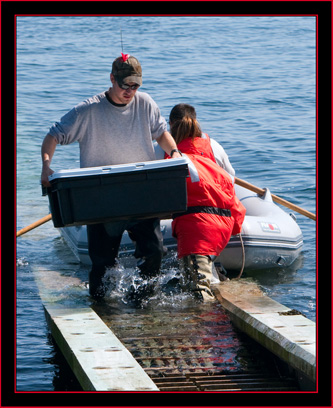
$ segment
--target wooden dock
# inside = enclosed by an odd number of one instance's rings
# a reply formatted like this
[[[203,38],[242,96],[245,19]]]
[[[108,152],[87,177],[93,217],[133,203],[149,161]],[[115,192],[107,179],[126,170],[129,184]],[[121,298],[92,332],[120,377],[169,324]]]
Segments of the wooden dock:
[[[117,391],[157,391],[166,389],[171,390],[176,389],[175,384],[166,386],[167,382],[187,381],[187,390],[209,390],[206,384],[213,382],[212,389],[225,390],[225,382],[233,384],[231,390],[247,389],[253,382],[253,390],[261,389],[264,379],[251,380],[245,375],[226,379],[219,376],[207,378],[199,371],[192,375],[186,375],[183,379],[166,374],[163,381],[156,381],[143,367],[133,355],[123,340],[118,338],[109,327],[91,307],[91,302],[81,279],[69,273],[60,273],[44,267],[34,267],[34,273],[50,329],[54,338],[84,390]],[[297,371],[300,379],[305,378],[315,387],[316,375],[316,328],[314,322],[265,296],[256,285],[239,280],[215,284],[213,288],[216,297],[228,313],[233,323],[248,335],[279,357]],[[266,386],[265,390],[297,390],[293,384],[280,383],[272,378],[270,383]],[[153,348],[158,351],[159,347],[156,343]],[[146,343],[142,349],[147,349]],[[200,385],[194,385],[193,381]]]

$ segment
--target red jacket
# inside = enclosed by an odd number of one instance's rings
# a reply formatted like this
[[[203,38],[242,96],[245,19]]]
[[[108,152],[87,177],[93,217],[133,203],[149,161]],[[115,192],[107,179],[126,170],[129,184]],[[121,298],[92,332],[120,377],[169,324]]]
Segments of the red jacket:
[[[188,138],[182,141],[177,147],[187,156],[195,167],[194,172],[190,170],[191,177],[187,177],[188,210],[182,215],[176,215],[172,223],[173,236],[177,238],[179,258],[192,254],[209,255],[214,255],[218,256],[227,244],[231,236],[240,232],[245,215],[245,208],[236,197],[231,176],[216,163],[211,147],[208,135],[203,135],[203,137],[194,139]]]

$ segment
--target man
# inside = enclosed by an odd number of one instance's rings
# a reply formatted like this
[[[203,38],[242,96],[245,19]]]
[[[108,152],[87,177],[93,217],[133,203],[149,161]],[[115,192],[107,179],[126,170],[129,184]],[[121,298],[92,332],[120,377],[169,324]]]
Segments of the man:
[[[41,151],[43,164],[41,178],[43,186],[50,186],[48,178],[53,172],[50,165],[57,144],[69,144],[77,141],[80,145],[80,167],[89,167],[155,160],[155,154],[152,140],[156,140],[163,150],[173,158],[180,157],[175,141],[167,130],[167,125],[165,120],[160,114],[159,108],[148,94],[136,91],[142,84],[142,71],[140,63],[135,57],[123,54],[113,62],[110,78],[112,86],[108,91],[98,94],[76,106],[51,127],[43,142]],[[89,290],[92,297],[97,299],[104,298],[106,290],[103,281],[106,268],[115,266],[120,243],[123,232],[127,230],[131,239],[136,242],[136,250],[134,256],[139,259],[138,266],[140,273],[144,279],[155,277],[159,270],[163,252],[163,241],[158,218],[128,222],[124,221],[101,224],[87,225],[89,253],[92,261],[92,269],[89,275]]]

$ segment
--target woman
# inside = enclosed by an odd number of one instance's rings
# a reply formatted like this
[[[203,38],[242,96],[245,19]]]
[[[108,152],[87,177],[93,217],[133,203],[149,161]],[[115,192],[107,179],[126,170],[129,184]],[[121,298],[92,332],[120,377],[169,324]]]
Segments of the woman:
[[[205,301],[215,299],[210,288],[213,260],[218,256],[228,243],[231,236],[240,232],[245,215],[245,209],[236,196],[231,176],[216,163],[208,134],[203,134],[197,120],[195,110],[192,106],[185,104],[178,104],[171,111],[169,119],[171,133],[177,144],[178,149],[189,158],[196,169],[187,180],[188,210],[183,213],[175,214],[172,224],[173,236],[177,239],[178,251],[178,256],[183,262],[186,282],[198,298]]]

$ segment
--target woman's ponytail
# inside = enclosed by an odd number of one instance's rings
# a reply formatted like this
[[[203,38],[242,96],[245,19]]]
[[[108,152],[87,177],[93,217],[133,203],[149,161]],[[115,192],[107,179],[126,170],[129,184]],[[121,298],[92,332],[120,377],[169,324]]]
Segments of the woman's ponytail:
[[[172,135],[178,145],[182,141],[190,136],[193,140],[196,137],[201,137],[202,132],[199,124],[196,118],[196,114],[195,110],[191,105],[183,104],[177,104],[172,110],[169,118],[171,135]]]

